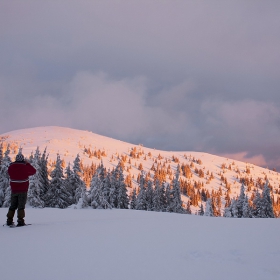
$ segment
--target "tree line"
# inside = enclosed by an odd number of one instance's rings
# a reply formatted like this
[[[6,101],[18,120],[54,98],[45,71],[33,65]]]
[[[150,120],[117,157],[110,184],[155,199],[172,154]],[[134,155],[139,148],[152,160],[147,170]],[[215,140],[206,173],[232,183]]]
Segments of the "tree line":
[[[48,156],[46,148],[42,154],[38,147],[33,155],[30,156],[30,161],[37,171],[35,175],[30,177],[30,185],[28,193],[28,203],[33,207],[47,207],[66,208],[73,205],[77,208],[91,207],[95,209],[105,209],[109,208],[128,209],[165,212],[184,213],[191,214],[191,205],[199,206],[199,211],[195,214],[207,216],[222,216],[221,210],[222,202],[221,197],[222,193],[221,188],[216,192],[212,191],[211,194],[198,183],[194,186],[179,178],[181,173],[187,177],[191,177],[190,169],[188,165],[178,165],[174,175],[170,183],[165,180],[166,174],[159,169],[154,167],[155,175],[152,180],[149,173],[142,171],[141,169],[137,179],[138,187],[134,188],[128,196],[128,187],[131,187],[131,182],[123,177],[124,163],[121,158],[113,170],[107,170],[104,166],[102,162],[97,166],[92,165],[89,167],[83,166],[78,155],[70,166],[70,162],[67,167],[63,168],[64,164],[59,154],[53,164],[52,171],[48,167]],[[270,190],[268,180],[261,193],[257,191],[253,202],[249,202],[247,195],[245,195],[245,184],[241,185],[240,195],[236,198],[225,197],[225,209],[223,215],[225,217],[249,218],[256,217],[274,217],[273,206],[273,200],[270,195]],[[9,145],[3,154],[3,145],[0,145],[0,207],[8,207],[10,203],[10,193],[9,178],[7,170],[11,162]],[[183,203],[181,197],[182,193],[188,197],[188,202],[183,208]],[[202,204],[205,203],[205,210]]]

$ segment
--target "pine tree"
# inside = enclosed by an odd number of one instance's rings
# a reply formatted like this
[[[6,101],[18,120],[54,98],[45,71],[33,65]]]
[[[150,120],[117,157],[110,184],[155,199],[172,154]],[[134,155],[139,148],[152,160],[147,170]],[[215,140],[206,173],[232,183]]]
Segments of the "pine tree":
[[[178,164],[177,169],[177,171],[175,177],[172,181],[172,192],[173,196],[172,203],[171,209],[172,207],[172,212],[179,213],[183,213],[184,211],[182,205],[181,195],[180,186],[179,176],[180,174],[180,167]]]
[[[153,205],[154,192],[153,187],[153,182],[150,180],[148,180],[147,185],[146,195],[147,207],[147,211],[153,211],[154,206]]]
[[[70,194],[67,191],[67,189],[64,183],[64,178],[62,166],[62,162],[59,155],[58,153],[55,167],[53,171],[51,173],[51,179],[49,189],[45,197],[45,202],[47,207],[60,208],[65,208],[71,205],[72,200],[71,202],[69,199]]]
[[[270,191],[269,184],[268,179],[265,184],[262,196],[262,206],[263,210],[262,210],[264,219],[265,218],[275,218],[273,208],[273,203],[270,195]]]
[[[206,202],[206,207],[205,211],[204,216],[208,216],[212,217],[214,216],[213,212],[212,203],[212,198],[208,198]]]
[[[7,149],[4,154],[4,158],[3,158],[0,171],[0,206],[4,207],[8,207],[10,206],[11,194],[11,190],[9,180],[8,169],[11,163],[11,160],[9,155],[10,153],[10,147],[8,144]]]
[[[187,214],[192,214],[191,207],[190,208],[191,204],[190,206],[190,199],[187,204],[186,213]]]
[[[92,179],[90,186],[90,198],[91,200],[90,205],[95,209],[107,209],[107,208],[111,209],[112,207],[108,201],[107,189],[106,191],[105,186],[106,179],[103,164],[101,164],[101,165],[96,171]]]
[[[242,211],[243,213],[242,217],[245,218],[252,218],[252,214],[250,205],[249,204],[248,197],[246,194],[243,205],[243,209]]]
[[[173,193],[170,187],[170,185],[167,181],[166,186],[165,192],[166,200],[166,212],[172,212],[173,210]]]
[[[153,211],[157,211],[158,212],[162,211],[161,202],[161,192],[160,183],[158,179],[155,182],[155,186],[153,200]]]
[[[98,169],[92,178],[92,180],[90,186],[90,205],[95,209],[102,209],[102,198],[101,181],[98,175]]]
[[[166,192],[166,183],[162,182],[161,186],[158,188],[160,188],[159,193],[160,191],[160,210],[161,212],[165,212],[167,207]]]
[[[131,193],[130,205],[130,209],[136,209],[136,198],[137,200],[136,192],[136,188],[133,188],[132,195]]]
[[[237,217],[240,218],[244,217],[243,216],[243,207],[245,199],[245,188],[243,182],[240,189],[240,194],[236,202]]]
[[[40,154],[39,147],[37,147],[35,154],[31,163],[34,168],[36,169],[36,173],[32,176],[30,176],[29,183],[28,196],[28,200],[29,204],[33,207],[37,207],[42,208],[44,207],[44,201],[40,198],[42,197],[41,193],[43,190],[43,180],[41,176],[42,175],[40,163]]]
[[[129,201],[127,193],[127,189],[124,178],[123,171],[121,164],[121,162],[119,162],[118,166],[117,166],[115,171],[117,187],[117,194],[118,192],[117,198],[118,202],[117,203],[117,208],[120,209],[128,209]]]
[[[146,193],[145,182],[144,175],[144,171],[142,171],[140,176],[139,189],[140,189],[137,197],[136,204],[136,209],[139,210],[147,210],[147,204]]]
[[[255,196],[255,197],[253,201],[253,208],[252,213],[254,218],[263,218],[264,216],[263,210],[262,199],[260,194],[258,190],[258,188]]]
[[[42,185],[41,196],[41,200],[45,202],[44,200],[49,189],[50,181],[49,182],[48,167],[47,169],[48,163],[48,156],[46,153],[46,149],[48,148],[45,148],[40,160],[39,164],[40,166],[39,170],[40,174],[40,176],[42,179]]]
[[[71,204],[77,204],[82,196],[84,196],[86,192],[86,188],[85,184],[81,178],[82,173],[80,163],[80,158],[78,153],[73,163],[73,167],[71,171],[70,166],[69,164],[66,170],[66,178],[65,183],[70,196],[69,198],[71,202]]]
[[[3,142],[1,142],[0,147],[0,167],[1,169],[1,165],[3,160]]]
[[[114,206],[110,204],[110,194],[111,184],[110,177],[111,179],[110,174],[110,170],[109,170],[106,175],[105,180],[104,178],[103,193],[104,197],[108,203],[109,203],[112,208]]]
[[[112,170],[111,174],[107,176],[110,176],[109,181],[110,179],[110,184],[109,199],[109,203],[112,207],[117,208],[118,201],[117,198],[118,194],[117,189],[117,185],[115,173],[115,170]]]
[[[200,216],[204,216],[204,211],[203,204],[201,203],[199,212],[198,212]]]

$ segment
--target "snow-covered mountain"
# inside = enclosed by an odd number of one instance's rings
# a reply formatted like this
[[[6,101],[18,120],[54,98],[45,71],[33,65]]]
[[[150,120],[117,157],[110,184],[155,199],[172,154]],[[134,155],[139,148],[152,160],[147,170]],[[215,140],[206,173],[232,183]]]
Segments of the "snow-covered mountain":
[[[197,201],[196,194],[203,189],[208,191],[209,193],[220,192],[222,200],[222,208],[224,207],[226,194],[232,199],[240,194],[241,179],[245,180],[247,186],[246,193],[250,197],[257,188],[261,189],[267,178],[273,191],[275,204],[278,200],[278,194],[280,183],[279,173],[247,163],[205,153],[189,151],[164,151],[146,148],[141,145],[136,145],[96,134],[91,132],[67,128],[50,126],[25,129],[13,131],[0,135],[0,140],[4,141],[4,149],[9,143],[11,150],[11,157],[14,158],[17,153],[19,148],[22,147],[24,156],[29,156],[35,151],[38,146],[42,152],[46,147],[49,154],[49,159],[55,160],[58,152],[66,165],[68,162],[72,163],[78,153],[82,161],[83,165],[99,164],[102,160],[105,167],[112,170],[118,163],[121,158],[125,164],[124,175],[132,177],[132,187],[138,187],[137,178],[142,169],[153,178],[156,169],[164,171],[166,180],[170,181],[173,177],[178,165],[190,167],[190,174],[186,174],[182,171],[180,178],[191,185],[187,196],[181,195],[185,205],[190,199],[192,203],[191,209],[194,214],[199,208]]]

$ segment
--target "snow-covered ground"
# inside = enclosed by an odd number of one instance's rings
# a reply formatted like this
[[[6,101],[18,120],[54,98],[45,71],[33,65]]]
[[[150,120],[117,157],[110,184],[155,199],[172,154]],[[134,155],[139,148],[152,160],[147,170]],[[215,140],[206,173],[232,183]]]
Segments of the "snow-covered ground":
[[[0,227],[0,278],[6,280],[22,279],[27,280],[69,280],[73,279],[120,280],[130,279],[137,280],[164,279],[168,280],[181,279],[249,280],[265,280],[280,279],[280,244],[279,240],[280,224],[280,219],[233,219],[202,217],[201,216],[151,212],[131,210],[53,209],[46,208],[42,209],[26,208],[26,222],[33,224],[27,227],[17,228]],[[0,207],[0,214],[4,222],[7,209]]]

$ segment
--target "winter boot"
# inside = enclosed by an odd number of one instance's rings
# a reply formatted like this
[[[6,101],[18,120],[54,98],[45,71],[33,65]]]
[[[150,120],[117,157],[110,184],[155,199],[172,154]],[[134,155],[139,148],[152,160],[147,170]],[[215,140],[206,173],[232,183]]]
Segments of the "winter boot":
[[[7,220],[6,225],[8,225],[9,226],[14,224],[13,221],[13,219],[15,212],[14,210],[9,210],[7,214]]]
[[[25,214],[25,210],[23,209],[18,209],[18,218],[17,222],[18,222],[17,226],[25,226],[25,222],[24,220]]]

